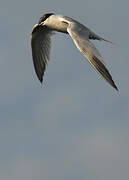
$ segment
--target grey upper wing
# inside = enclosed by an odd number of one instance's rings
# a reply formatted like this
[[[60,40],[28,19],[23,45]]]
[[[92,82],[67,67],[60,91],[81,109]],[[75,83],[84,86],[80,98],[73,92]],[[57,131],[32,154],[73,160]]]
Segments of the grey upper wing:
[[[112,44],[114,44],[114,43],[99,36],[90,30],[89,31],[89,39],[96,40],[98,40],[103,41],[101,40],[108,42]]]
[[[104,64],[101,56],[97,49],[96,49],[94,45],[90,40],[89,42],[89,37],[86,30],[86,33],[83,27],[81,30],[81,26],[75,23],[73,23],[71,22],[68,27],[67,30],[70,35],[72,38],[75,44],[82,54],[87,58],[90,63],[101,76],[113,87],[117,90],[119,90],[118,89],[113,80],[112,77],[107,69]]]
[[[51,32],[46,26],[42,26],[37,24],[38,25],[35,25],[32,31],[31,36],[31,40],[32,54],[33,62],[35,70],[36,73],[38,78],[40,81],[41,82],[43,81],[43,77],[45,69],[46,69],[46,65],[49,59],[50,49],[50,45],[51,41],[50,38]]]

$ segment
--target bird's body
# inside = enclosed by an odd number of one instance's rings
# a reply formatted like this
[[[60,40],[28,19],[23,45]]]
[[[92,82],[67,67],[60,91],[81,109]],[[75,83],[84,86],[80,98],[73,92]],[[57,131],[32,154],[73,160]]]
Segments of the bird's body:
[[[39,22],[34,27],[32,30],[31,37],[32,54],[33,58],[34,65],[36,73],[40,81],[42,82],[42,77],[43,77],[47,62],[49,60],[50,48],[50,37],[55,31],[69,34],[73,40],[76,46],[84,56],[85,57],[87,58],[90,63],[96,70],[99,74],[101,74],[104,79],[113,87],[117,90],[118,90],[109,72],[105,66],[103,62],[103,60],[100,54],[93,44],[90,40],[91,39],[96,40],[103,40],[109,42],[111,41],[109,41],[104,39],[94,33],[89,29],[82,24],[71,18],[66,16],[59,15],[55,15],[51,13],[52,14],[46,14],[40,18]]]

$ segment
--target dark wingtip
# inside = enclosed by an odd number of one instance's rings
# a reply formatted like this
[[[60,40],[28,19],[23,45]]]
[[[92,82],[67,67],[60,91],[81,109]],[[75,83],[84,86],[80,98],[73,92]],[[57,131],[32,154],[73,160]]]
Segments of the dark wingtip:
[[[100,60],[95,56],[93,56],[93,61],[94,59],[93,65],[94,65],[96,69],[108,83],[114,88],[118,91],[119,91],[116,85],[115,86],[115,82],[113,80],[111,75],[108,70]]]
[[[41,84],[42,84],[43,80],[43,77],[41,76],[39,77],[38,75],[38,78]]]
[[[119,90],[115,84],[114,82],[113,86],[118,92]]]
[[[119,91],[118,86],[117,88],[116,84],[114,88],[118,91]]]

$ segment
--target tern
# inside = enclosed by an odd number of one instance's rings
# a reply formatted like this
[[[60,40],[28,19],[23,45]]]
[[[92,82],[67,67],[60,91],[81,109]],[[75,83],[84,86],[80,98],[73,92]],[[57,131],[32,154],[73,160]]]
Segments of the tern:
[[[117,90],[119,90],[118,89],[113,80],[112,77],[109,72],[105,65],[102,57],[99,52],[94,45],[90,40],[98,40],[113,43],[99,36],[92,31],[88,28],[79,22],[69,17],[61,15],[57,15],[53,13],[49,13],[44,15],[39,19],[39,20],[38,24],[35,24],[32,30],[31,35],[31,41],[32,55],[34,67],[35,71],[40,82],[42,83],[43,79],[43,76],[49,59],[50,51],[51,39],[51,35],[55,33],[56,32],[60,32],[64,33],[69,34],[72,39],[74,42],[77,48],[89,62],[93,67],[110,85]]]

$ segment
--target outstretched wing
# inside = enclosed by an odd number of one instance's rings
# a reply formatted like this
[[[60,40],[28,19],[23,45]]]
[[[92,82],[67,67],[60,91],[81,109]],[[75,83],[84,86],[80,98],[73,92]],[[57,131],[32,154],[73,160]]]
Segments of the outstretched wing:
[[[51,30],[50,30],[45,26],[43,26],[36,24],[32,30],[31,35],[31,40],[32,54],[33,62],[36,74],[37,74],[37,76],[41,83],[42,83],[43,79],[43,77],[46,67],[46,65],[49,59],[50,49],[51,39],[50,41]]]
[[[89,39],[96,40],[104,41],[108,42],[112,44],[114,44],[114,43],[99,36],[93,32],[91,31],[89,31]]]
[[[118,89],[113,80],[112,77],[107,69],[104,64],[102,58],[100,54],[94,45],[90,40],[89,42],[89,31],[87,34],[87,28],[85,32],[85,28],[80,26],[82,25],[75,22],[69,22],[69,26],[68,26],[67,30],[69,34],[73,40],[76,46],[80,51],[88,60],[90,63],[101,76],[113,87],[117,90],[119,90]]]

